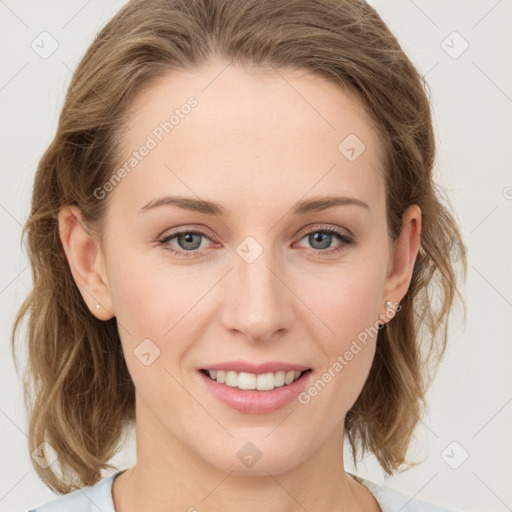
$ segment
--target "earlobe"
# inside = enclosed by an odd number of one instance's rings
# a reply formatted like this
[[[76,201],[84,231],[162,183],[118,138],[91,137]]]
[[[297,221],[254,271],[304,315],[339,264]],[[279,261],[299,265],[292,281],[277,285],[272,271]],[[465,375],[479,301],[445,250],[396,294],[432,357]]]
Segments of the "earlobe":
[[[402,219],[402,227],[400,235],[395,244],[392,261],[389,273],[386,279],[384,290],[384,297],[388,300],[394,303],[399,303],[407,292],[411,281],[415,263],[420,244],[421,228],[421,211],[418,205],[411,205],[404,213]]]
[[[91,234],[83,220],[80,209],[74,205],[68,205],[61,208],[58,215],[59,231],[60,237],[72,275],[82,296],[90,311],[100,320],[108,320],[114,316],[110,292],[104,264],[104,256],[99,243]]]

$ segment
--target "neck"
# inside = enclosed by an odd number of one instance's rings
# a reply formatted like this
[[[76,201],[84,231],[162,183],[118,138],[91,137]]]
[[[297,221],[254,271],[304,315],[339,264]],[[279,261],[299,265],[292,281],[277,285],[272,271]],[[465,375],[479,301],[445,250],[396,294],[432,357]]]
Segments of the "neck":
[[[345,473],[343,465],[343,431],[341,427],[330,437],[308,458],[290,470],[273,474],[269,471],[256,475],[244,475],[217,469],[208,464],[195,453],[177,439],[170,439],[168,431],[163,432],[150,421],[144,422],[145,415],[138,416],[136,429],[137,451],[137,464],[117,477],[114,482],[112,492],[116,512],[148,511],[155,512],[174,510],[207,512],[217,510],[235,509],[244,512],[259,512],[263,506],[267,512],[290,512],[304,509],[310,512],[380,510],[374,499],[366,488],[357,483]]]

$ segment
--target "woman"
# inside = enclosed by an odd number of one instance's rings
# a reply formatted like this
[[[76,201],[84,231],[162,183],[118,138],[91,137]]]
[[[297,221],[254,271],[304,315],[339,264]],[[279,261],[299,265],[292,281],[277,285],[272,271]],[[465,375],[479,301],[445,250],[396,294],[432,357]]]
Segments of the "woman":
[[[407,464],[406,451],[422,410],[429,375],[439,362],[445,348],[448,316],[458,290],[456,269],[449,252],[463,241],[453,216],[439,200],[432,176],[435,146],[428,99],[420,76],[374,9],[360,1],[135,0],[127,3],[97,36],[73,75],[54,139],[38,166],[27,233],[35,286],[17,316],[14,332],[24,317],[29,316],[29,361],[25,383],[31,451],[40,450],[35,469],[50,489],[66,495],[35,511],[88,510],[91,503],[105,511],[216,510],[234,506],[241,510],[384,510],[447,510],[408,497],[344,471],[343,439],[349,439],[354,458],[372,452],[389,475]],[[102,479],[126,427],[136,423],[137,465]]]

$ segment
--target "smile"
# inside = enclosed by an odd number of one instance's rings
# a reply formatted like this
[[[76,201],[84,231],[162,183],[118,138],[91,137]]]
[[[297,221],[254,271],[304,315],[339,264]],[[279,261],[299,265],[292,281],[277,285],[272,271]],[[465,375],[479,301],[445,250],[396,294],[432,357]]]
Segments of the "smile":
[[[244,390],[270,391],[277,388],[289,385],[299,379],[304,372],[300,371],[279,371],[260,374],[245,372],[239,372],[227,370],[200,370],[206,375],[217,383]]]

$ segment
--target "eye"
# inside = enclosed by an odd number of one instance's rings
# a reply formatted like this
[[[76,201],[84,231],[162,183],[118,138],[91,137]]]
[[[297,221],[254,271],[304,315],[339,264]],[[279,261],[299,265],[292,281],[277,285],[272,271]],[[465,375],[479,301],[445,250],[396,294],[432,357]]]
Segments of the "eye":
[[[205,232],[194,230],[186,229],[165,235],[158,240],[159,244],[172,253],[187,256],[192,256],[197,255],[200,250],[205,248],[202,244],[203,239],[212,240]],[[176,245],[170,242],[176,238]]]
[[[318,228],[318,227],[309,230],[301,240],[306,239],[313,249],[315,253],[320,254],[327,253],[329,254],[336,253],[346,248],[347,245],[353,244],[353,240],[346,234],[334,228]],[[338,242],[338,246],[331,247],[334,241]]]
[[[189,229],[183,229],[181,230],[165,234],[158,239],[158,244],[167,250],[179,256],[190,257],[200,255],[205,246],[202,241],[206,240],[213,242],[212,238],[202,231]],[[349,245],[354,243],[351,237],[341,231],[331,227],[317,227],[307,231],[300,241],[306,239],[311,246],[314,253],[320,255],[337,253],[343,250]],[[337,246],[332,247],[333,242],[338,241]]]

